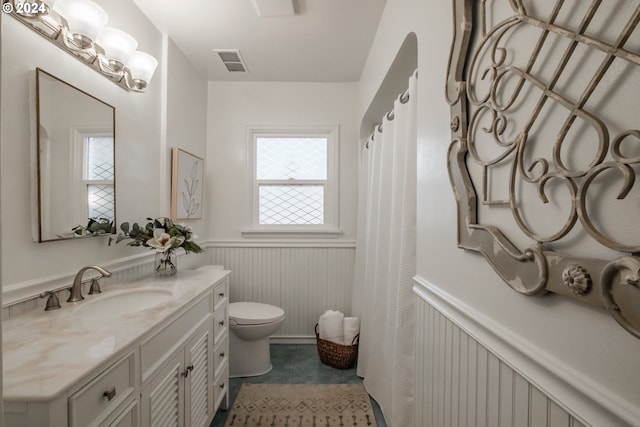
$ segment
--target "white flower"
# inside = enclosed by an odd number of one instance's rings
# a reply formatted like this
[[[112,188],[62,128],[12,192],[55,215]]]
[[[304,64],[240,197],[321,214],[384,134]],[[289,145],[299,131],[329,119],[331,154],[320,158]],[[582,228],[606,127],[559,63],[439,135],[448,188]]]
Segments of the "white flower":
[[[147,241],[147,245],[154,248],[158,252],[162,253],[179,246],[184,241],[184,237],[172,237],[167,233],[165,233],[165,230],[157,227],[154,231],[154,237]]]

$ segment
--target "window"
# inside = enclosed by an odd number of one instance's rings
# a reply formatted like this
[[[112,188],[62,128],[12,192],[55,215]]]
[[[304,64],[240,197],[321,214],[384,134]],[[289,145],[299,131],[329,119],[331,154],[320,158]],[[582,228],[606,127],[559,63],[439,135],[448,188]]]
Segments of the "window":
[[[85,169],[84,174],[85,178],[84,183],[86,191],[86,207],[87,218],[106,218],[113,221],[115,216],[114,158],[113,143],[113,138],[109,136],[102,137],[98,136],[90,136],[85,139]]]
[[[326,129],[277,130],[251,129],[250,136],[252,199],[252,215],[253,228],[242,232],[320,232],[337,233],[337,128]]]
[[[94,129],[75,129],[74,167],[72,168],[73,180],[76,184],[73,199],[74,223],[86,225],[89,218],[104,218],[114,221],[115,215],[114,140],[112,134]]]

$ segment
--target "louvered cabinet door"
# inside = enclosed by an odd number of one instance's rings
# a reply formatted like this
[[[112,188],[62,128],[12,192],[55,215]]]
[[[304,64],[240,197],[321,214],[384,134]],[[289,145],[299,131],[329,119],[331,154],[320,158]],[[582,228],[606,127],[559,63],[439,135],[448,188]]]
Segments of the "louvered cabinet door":
[[[184,350],[180,348],[167,362],[164,367],[143,390],[141,394],[141,426],[164,427],[173,427],[183,426],[184,414],[184,376],[185,370],[184,363]]]
[[[210,327],[206,324],[198,330],[193,338],[187,345],[185,349],[185,366],[189,373],[185,378],[185,425],[191,427],[208,427],[214,415],[213,409],[214,405],[213,388],[213,335]]]

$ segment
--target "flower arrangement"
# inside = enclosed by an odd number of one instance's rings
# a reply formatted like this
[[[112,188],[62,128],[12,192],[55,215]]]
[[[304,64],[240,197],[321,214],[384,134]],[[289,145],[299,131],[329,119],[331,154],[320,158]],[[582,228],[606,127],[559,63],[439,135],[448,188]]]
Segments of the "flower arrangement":
[[[115,239],[115,244],[127,239],[133,240],[128,243],[129,246],[142,246],[154,249],[158,252],[172,251],[178,248],[184,248],[187,254],[191,252],[198,253],[204,251],[194,240],[196,237],[189,226],[174,223],[170,218],[147,218],[147,223],[143,228],[136,222],[132,226],[127,222],[122,223],[120,227],[122,231]],[[114,239],[110,238],[109,244]]]
[[[177,224],[168,218],[163,217],[159,218],[147,218],[147,224],[142,226],[135,222],[131,227],[127,221],[120,225],[122,232],[118,233],[117,238],[109,238],[109,246],[114,239],[116,244],[124,240],[132,240],[126,244],[129,246],[142,246],[150,248],[156,251],[156,257],[155,270],[157,274],[162,275],[176,274],[177,268],[175,264],[174,251],[179,248],[183,248],[187,254],[191,252],[196,253],[203,252],[203,249],[193,240],[198,237],[193,233],[190,227],[181,224]]]

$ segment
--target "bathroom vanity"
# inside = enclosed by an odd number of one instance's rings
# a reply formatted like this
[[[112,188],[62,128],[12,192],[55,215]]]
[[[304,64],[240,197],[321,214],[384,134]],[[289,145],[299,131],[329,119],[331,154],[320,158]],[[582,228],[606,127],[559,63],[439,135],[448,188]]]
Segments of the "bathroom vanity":
[[[84,301],[63,305],[62,309],[49,312],[37,311],[14,317],[3,322],[3,352],[5,425],[15,427],[180,426],[209,427],[217,408],[228,406],[228,314],[229,272],[209,265],[195,270],[185,270],[170,278],[146,278],[136,282],[109,286],[101,295],[86,295]]]

